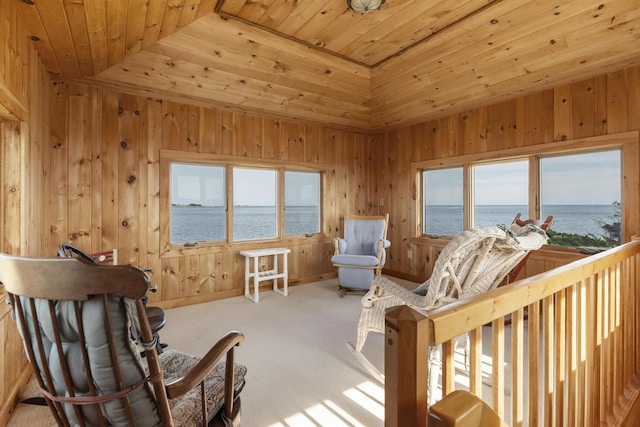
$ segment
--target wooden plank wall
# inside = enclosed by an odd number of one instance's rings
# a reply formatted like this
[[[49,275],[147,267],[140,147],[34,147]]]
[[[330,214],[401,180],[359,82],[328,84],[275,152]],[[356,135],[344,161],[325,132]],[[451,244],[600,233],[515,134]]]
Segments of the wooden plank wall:
[[[250,247],[286,246],[292,250],[289,260],[289,278],[293,285],[336,275],[329,260],[333,250],[330,239],[342,233],[342,218],[348,214],[365,214],[370,210],[367,181],[370,174],[370,149],[373,138],[362,134],[310,125],[306,125],[123,93],[92,87],[85,83],[57,81],[54,85],[56,93],[52,114],[56,117],[52,135],[67,135],[54,143],[49,166],[52,191],[43,195],[49,208],[51,255],[59,242],[69,242],[86,251],[119,249],[119,262],[153,268],[152,279],[160,288],[150,299],[167,307],[211,300],[242,294],[244,287],[244,258],[237,253]],[[162,247],[160,233],[166,222],[161,223],[164,212],[161,203],[161,189],[160,150],[204,154],[228,161],[314,165],[326,171],[323,186],[326,201],[322,223],[324,235],[272,243],[234,244],[211,248],[173,249]]]
[[[467,155],[485,156],[492,151],[640,130],[640,66],[626,69],[496,104],[490,105],[408,127],[389,131],[376,135],[377,146],[373,151],[373,158],[377,166],[373,168],[369,183],[372,200],[384,199],[390,215],[389,239],[392,243],[386,267],[388,273],[421,281],[429,276],[437,255],[446,242],[415,237],[411,217],[414,213],[413,205],[418,190],[409,163]],[[539,251],[530,257],[527,275],[551,269],[580,255],[563,252]],[[627,237],[640,231],[640,203],[638,199],[639,188],[627,188],[623,199],[632,202],[625,205],[623,214],[627,225]],[[638,173],[640,165],[635,165],[634,170]],[[412,260],[406,255],[412,250]]]
[[[3,49],[0,58],[0,251],[9,253],[39,255],[47,244],[49,234],[47,209],[40,203],[47,192],[47,169],[43,167],[42,159],[48,157],[50,128],[51,81],[40,62],[28,36],[27,29],[28,25],[19,9],[27,6],[23,2],[1,1],[0,6],[0,45]],[[2,354],[0,358],[0,425],[6,425],[10,413],[16,403],[21,387],[25,384],[31,372],[23,352],[22,342],[10,314],[10,307],[3,303],[6,296],[0,285],[0,350]]]

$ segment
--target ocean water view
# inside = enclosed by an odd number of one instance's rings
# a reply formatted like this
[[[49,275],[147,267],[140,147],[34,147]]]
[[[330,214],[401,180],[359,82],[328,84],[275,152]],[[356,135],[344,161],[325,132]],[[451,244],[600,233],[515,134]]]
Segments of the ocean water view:
[[[185,206],[178,206],[174,205],[171,209],[171,243],[177,243],[225,240],[225,207]],[[234,240],[246,240],[272,238],[276,236],[276,206],[234,206],[234,223],[233,228]],[[290,206],[285,209],[285,235],[297,235],[318,233],[320,229],[318,208],[313,206]]]
[[[600,226],[601,222],[614,223],[614,218],[619,209],[612,204],[599,205],[548,205],[543,207],[542,218],[552,215],[553,219],[551,229],[557,232],[600,237],[603,232]],[[427,225],[426,234],[450,236],[456,235],[462,231],[463,211],[462,206],[454,205],[426,206],[424,223]],[[475,215],[474,222],[476,226],[493,226],[499,224],[510,224],[517,213],[522,213],[523,218],[528,218],[528,209],[526,205],[480,205],[475,207]]]
[[[225,207],[172,206],[171,241],[177,243],[225,240]],[[601,222],[612,223],[619,208],[613,205],[546,205],[543,210],[543,217],[553,215],[552,229],[557,232],[584,235],[592,235],[598,237],[602,235]],[[274,206],[234,206],[234,240],[246,240],[272,238],[276,236],[276,210]],[[451,205],[430,206],[425,209],[426,234],[445,236],[452,236],[462,232],[463,206]],[[285,235],[316,234],[320,229],[318,208],[311,206],[292,206],[285,209]],[[480,205],[475,208],[475,226],[492,226],[498,224],[510,224],[516,213],[521,212],[526,219],[528,208],[524,205]]]

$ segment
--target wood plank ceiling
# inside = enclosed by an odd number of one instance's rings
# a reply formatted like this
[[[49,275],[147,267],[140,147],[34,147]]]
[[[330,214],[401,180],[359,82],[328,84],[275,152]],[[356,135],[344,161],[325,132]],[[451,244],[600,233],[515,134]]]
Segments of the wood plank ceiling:
[[[127,0],[110,1],[76,0],[9,0],[23,3],[21,11],[30,15],[32,39],[48,71],[56,78],[91,80],[93,84],[148,95],[246,112],[363,131],[375,131],[417,123],[640,63],[640,0],[466,0],[387,0],[380,10],[362,15],[347,8],[345,0]]]

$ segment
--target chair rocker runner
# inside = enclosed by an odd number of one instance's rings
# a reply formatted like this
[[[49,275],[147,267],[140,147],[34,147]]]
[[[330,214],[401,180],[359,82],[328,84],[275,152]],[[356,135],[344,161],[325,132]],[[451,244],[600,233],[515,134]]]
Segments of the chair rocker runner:
[[[386,249],[390,247],[390,242],[386,239],[389,214],[379,216],[346,216],[344,222],[344,238],[334,238],[334,254],[330,260],[338,270],[340,296],[343,297],[347,293],[355,293],[364,294],[369,289],[374,278],[380,276],[386,260]]]
[[[530,224],[523,227],[485,227],[468,230],[457,235],[445,246],[436,261],[430,278],[414,290],[410,290],[384,277],[376,277],[369,291],[362,299],[362,309],[357,329],[357,340],[355,345],[347,342],[347,346],[357,359],[374,377],[383,382],[385,378],[361,352],[369,332],[384,333],[386,309],[394,306],[407,305],[425,316],[429,311],[449,303],[481,294],[497,287],[517,264],[532,250],[538,249],[546,242],[547,236],[543,230],[535,225]],[[431,368],[439,363],[441,350],[438,345],[429,351],[429,397],[433,396],[433,386],[437,383],[438,371]],[[465,337],[460,337],[456,343],[456,347],[469,344]]]
[[[24,348],[46,402],[58,425],[114,425],[163,426],[240,425],[240,394],[245,382],[246,366],[234,363],[234,348],[245,340],[240,332],[230,332],[219,340],[203,358],[197,358],[171,349],[158,356],[152,332],[141,299],[149,289],[148,277],[142,270],[126,265],[98,265],[80,258],[30,258],[0,254],[0,280],[5,286],[18,328],[24,342]],[[132,335],[139,336],[146,355],[143,361]]]

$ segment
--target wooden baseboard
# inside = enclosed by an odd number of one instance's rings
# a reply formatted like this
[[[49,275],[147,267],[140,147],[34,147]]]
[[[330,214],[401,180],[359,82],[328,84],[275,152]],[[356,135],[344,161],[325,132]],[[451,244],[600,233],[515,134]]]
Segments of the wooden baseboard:
[[[19,400],[21,392],[25,389],[31,377],[32,373],[31,366],[27,363],[21,372],[17,382],[13,386],[7,395],[7,399],[0,408],[0,425],[7,425],[12,414]]]

